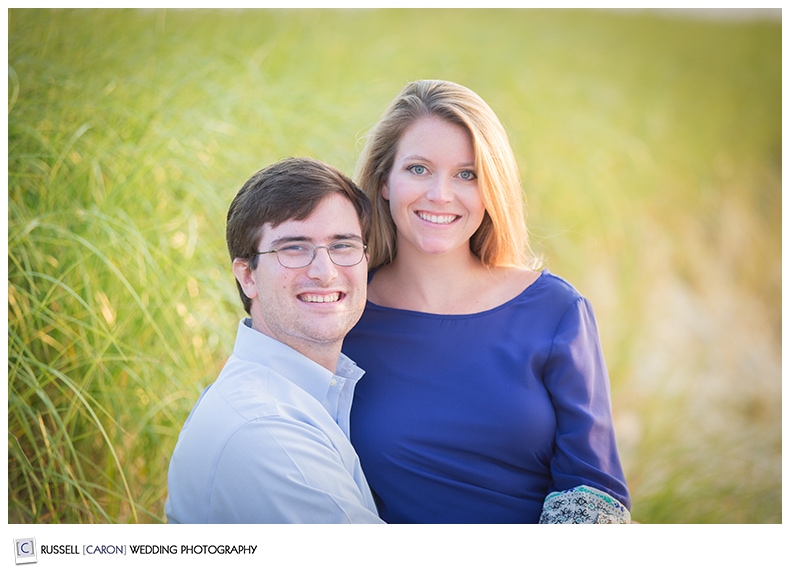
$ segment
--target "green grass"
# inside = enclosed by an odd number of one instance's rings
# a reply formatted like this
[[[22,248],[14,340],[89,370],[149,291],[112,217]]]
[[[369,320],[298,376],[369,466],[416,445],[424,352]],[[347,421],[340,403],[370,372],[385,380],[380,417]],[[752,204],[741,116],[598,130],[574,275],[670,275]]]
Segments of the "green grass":
[[[468,85],[490,102],[508,129],[522,172],[534,244],[552,270],[566,277],[593,301],[610,370],[617,430],[637,520],[648,523],[781,523],[781,23],[682,19],[651,12],[406,10],[140,11],[9,10],[8,217],[8,465],[9,523],[146,523],[163,521],[167,466],[179,429],[201,389],[213,380],[230,351],[241,314],[224,242],[224,214],[237,189],[256,169],[289,155],[312,155],[351,173],[364,135],[396,92],[409,80],[438,76]]]

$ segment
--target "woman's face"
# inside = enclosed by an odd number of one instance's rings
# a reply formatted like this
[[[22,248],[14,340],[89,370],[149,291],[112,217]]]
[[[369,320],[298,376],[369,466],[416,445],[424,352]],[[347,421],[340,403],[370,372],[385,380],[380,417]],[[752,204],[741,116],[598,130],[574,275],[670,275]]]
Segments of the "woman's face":
[[[430,116],[415,121],[402,135],[388,179],[382,188],[382,196],[389,201],[391,213],[397,229],[398,255],[414,251],[425,254],[444,255],[463,249],[468,250],[470,238],[482,223],[485,211],[478,187],[474,152],[471,137],[465,128],[436,117]]]

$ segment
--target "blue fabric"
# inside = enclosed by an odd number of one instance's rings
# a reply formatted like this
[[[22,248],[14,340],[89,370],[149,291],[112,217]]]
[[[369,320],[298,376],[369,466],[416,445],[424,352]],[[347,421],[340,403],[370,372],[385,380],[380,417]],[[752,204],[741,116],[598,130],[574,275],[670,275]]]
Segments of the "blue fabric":
[[[387,308],[368,302],[361,321],[346,338],[344,352],[366,371],[364,382],[357,387],[351,414],[351,436],[384,521],[396,523],[538,523],[546,494],[585,484],[612,495],[630,509],[630,498],[617,452],[611,414],[609,380],[590,303],[564,280],[546,271],[518,297],[492,310],[470,315],[438,315]]]
[[[172,456],[168,476],[169,495],[165,506],[168,523],[367,523],[381,522],[357,457],[348,438],[349,413],[355,385],[364,372],[342,355],[335,375],[291,348],[250,328],[246,319],[239,326],[234,351],[215,382],[204,391],[185,423]]]

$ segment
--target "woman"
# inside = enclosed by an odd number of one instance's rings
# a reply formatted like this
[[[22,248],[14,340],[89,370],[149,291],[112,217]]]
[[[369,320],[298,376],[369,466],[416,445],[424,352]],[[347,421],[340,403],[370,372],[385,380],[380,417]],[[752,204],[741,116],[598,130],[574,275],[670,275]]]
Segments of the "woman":
[[[591,304],[569,284],[546,270],[530,255],[518,169],[505,132],[489,105],[468,88],[446,81],[420,81],[409,84],[396,98],[370,133],[359,161],[356,181],[373,201],[374,219],[369,249],[371,274],[366,309],[360,322],[347,337],[343,350],[367,372],[355,394],[351,423],[352,439],[384,520],[388,522],[457,523],[629,522],[630,498],[616,448],[611,412],[608,379]]]

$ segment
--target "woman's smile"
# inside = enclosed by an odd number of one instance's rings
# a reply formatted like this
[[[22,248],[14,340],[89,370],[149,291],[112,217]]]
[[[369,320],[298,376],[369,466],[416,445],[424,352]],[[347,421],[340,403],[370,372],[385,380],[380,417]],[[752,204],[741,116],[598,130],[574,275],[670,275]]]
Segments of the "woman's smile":
[[[389,201],[390,211],[397,229],[399,251],[414,249],[418,252],[433,255],[455,253],[469,254],[469,240],[484,220],[485,210],[478,187],[474,150],[471,137],[466,128],[435,116],[427,116],[415,121],[404,132],[400,140],[392,168],[382,191],[382,196]]]
[[[424,221],[436,224],[446,225],[455,222],[460,216],[454,215],[449,215],[435,214],[423,211],[417,211],[416,213],[418,217]]]

